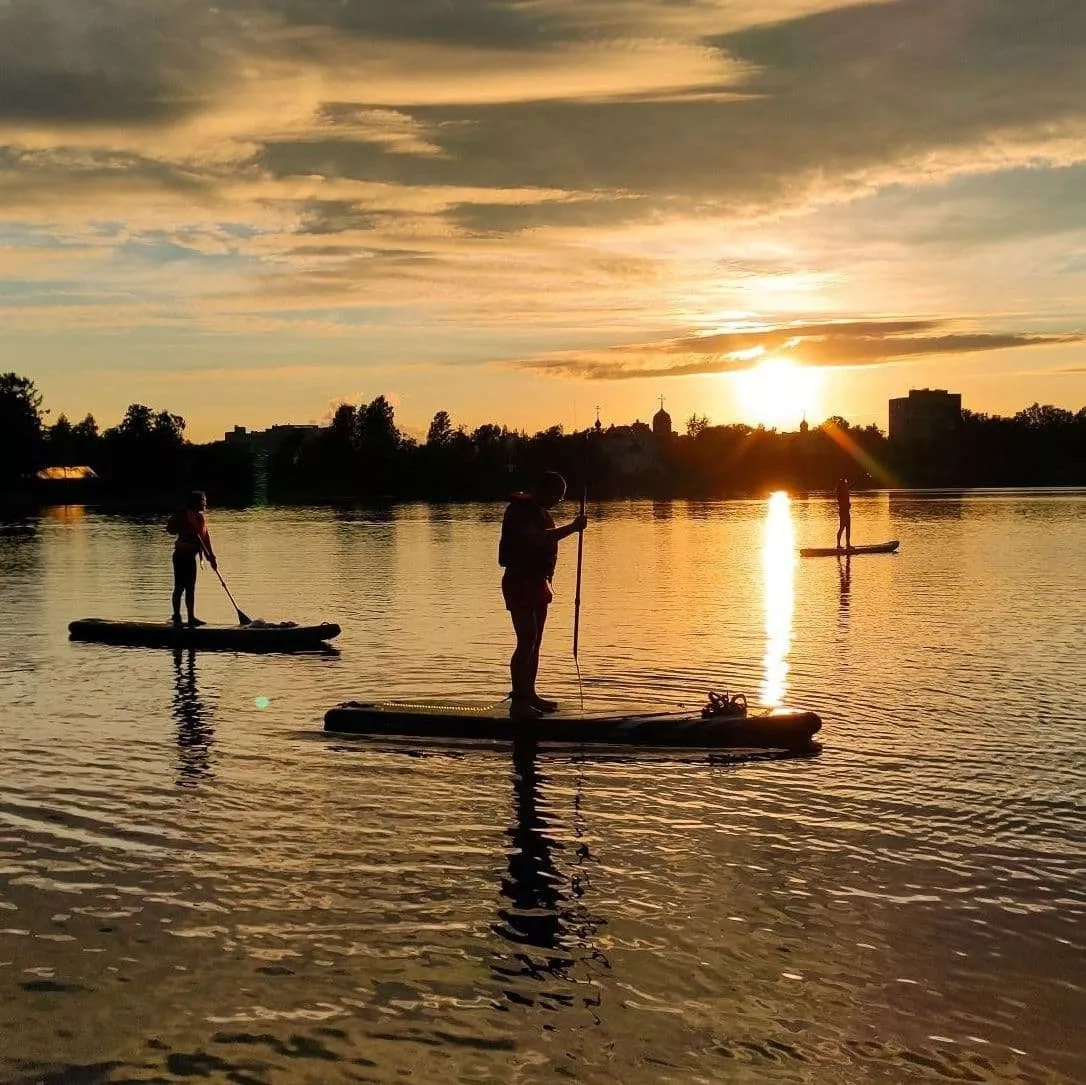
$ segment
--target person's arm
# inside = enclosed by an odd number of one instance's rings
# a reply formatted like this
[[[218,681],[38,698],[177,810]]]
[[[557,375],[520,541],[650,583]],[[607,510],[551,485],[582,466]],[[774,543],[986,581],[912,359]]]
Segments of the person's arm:
[[[548,529],[541,528],[538,523],[522,518],[511,523],[509,529],[522,543],[532,547],[541,547],[555,544],[568,537],[584,529],[587,524],[587,517],[578,516],[569,524]]]
[[[567,525],[542,531],[541,537],[548,542],[558,542],[585,529],[589,520],[586,515],[579,515]]]
[[[213,550],[210,535],[206,525],[206,521],[203,521],[199,538],[202,547],[209,562],[213,569],[217,569],[217,560]]]

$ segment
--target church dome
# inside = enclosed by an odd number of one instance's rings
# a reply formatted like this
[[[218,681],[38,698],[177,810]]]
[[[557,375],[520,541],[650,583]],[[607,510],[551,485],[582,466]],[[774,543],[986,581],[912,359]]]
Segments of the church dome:
[[[652,424],[653,432],[658,435],[669,435],[673,432],[671,416],[664,408],[661,399],[661,407],[652,418]]]

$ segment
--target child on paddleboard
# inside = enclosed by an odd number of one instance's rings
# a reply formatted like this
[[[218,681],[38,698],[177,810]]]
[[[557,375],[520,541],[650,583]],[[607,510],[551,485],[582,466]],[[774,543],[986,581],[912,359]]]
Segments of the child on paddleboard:
[[[566,490],[565,480],[555,472],[545,472],[531,491],[512,494],[504,516],[499,547],[499,563],[505,570],[502,581],[502,593],[514,627],[516,646],[510,662],[512,687],[510,717],[516,719],[540,719],[543,714],[557,711],[558,703],[539,697],[536,687],[540,650],[548,607],[553,598],[551,587],[560,541],[585,529],[588,518],[581,514],[564,527],[557,527],[549,511],[563,500]]]
[[[217,569],[217,562],[212,546],[205,515],[207,506],[206,495],[201,491],[193,491],[189,495],[184,507],[173,514],[167,522],[166,531],[176,537],[172,559],[174,578],[172,622],[177,625],[181,624],[180,602],[184,594],[188,620],[188,626],[192,628],[206,624],[194,616],[194,605],[197,574],[197,559],[206,557],[213,569]]]

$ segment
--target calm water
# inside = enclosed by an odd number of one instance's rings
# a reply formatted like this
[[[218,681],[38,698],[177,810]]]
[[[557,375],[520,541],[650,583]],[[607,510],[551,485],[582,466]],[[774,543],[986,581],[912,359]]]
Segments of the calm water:
[[[169,547],[159,524],[59,509],[0,530],[0,1081],[92,1084],[192,1079],[242,1083],[382,1081],[649,1082],[1081,1081],[1085,1079],[1086,753],[1086,494],[858,498],[856,542],[901,538],[899,556],[796,561],[795,547],[833,540],[828,502],[632,503],[599,508],[586,540],[581,662],[589,704],[680,704],[722,687],[822,712],[824,750],[818,758],[709,765],[704,759],[382,747],[321,734],[322,710],[344,698],[407,693],[501,698],[511,642],[494,554],[501,507],[403,507],[387,513],[287,509],[211,514],[217,551],[240,604],[255,617],[340,621],[339,656],[196,656],[68,643],[65,625],[73,616],[167,616]],[[569,700],[578,688],[569,653],[574,545],[566,544],[540,688]],[[230,603],[206,576],[199,601],[205,619],[232,620]]]

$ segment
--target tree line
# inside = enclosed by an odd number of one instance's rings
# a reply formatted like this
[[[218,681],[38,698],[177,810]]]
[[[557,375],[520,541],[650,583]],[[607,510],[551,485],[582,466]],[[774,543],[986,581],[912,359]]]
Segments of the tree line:
[[[853,426],[838,416],[802,432],[785,432],[743,425],[712,425],[706,417],[691,415],[682,434],[657,437],[643,424],[567,433],[558,425],[530,435],[493,422],[470,429],[455,425],[447,411],[436,412],[425,439],[418,442],[397,427],[393,405],[382,395],[365,404],[340,404],[328,425],[313,431],[286,429],[273,443],[259,438],[196,444],[186,440],[184,417],[133,403],[116,425],[102,430],[91,415],[73,423],[62,414],[50,423],[40,394],[29,379],[10,373],[0,375],[0,495],[27,494],[35,471],[48,465],[87,465],[98,474],[97,497],[122,502],[171,502],[186,488],[204,488],[214,503],[242,505],[258,500],[293,502],[500,499],[545,468],[563,472],[575,493],[587,478],[593,497],[721,497],[759,494],[778,488],[799,492],[832,488],[837,477],[847,476],[856,488],[913,485],[972,486],[1086,485],[1086,408],[1076,412],[1036,404],[1008,418],[964,411],[957,437],[935,448],[897,447],[877,426]]]

